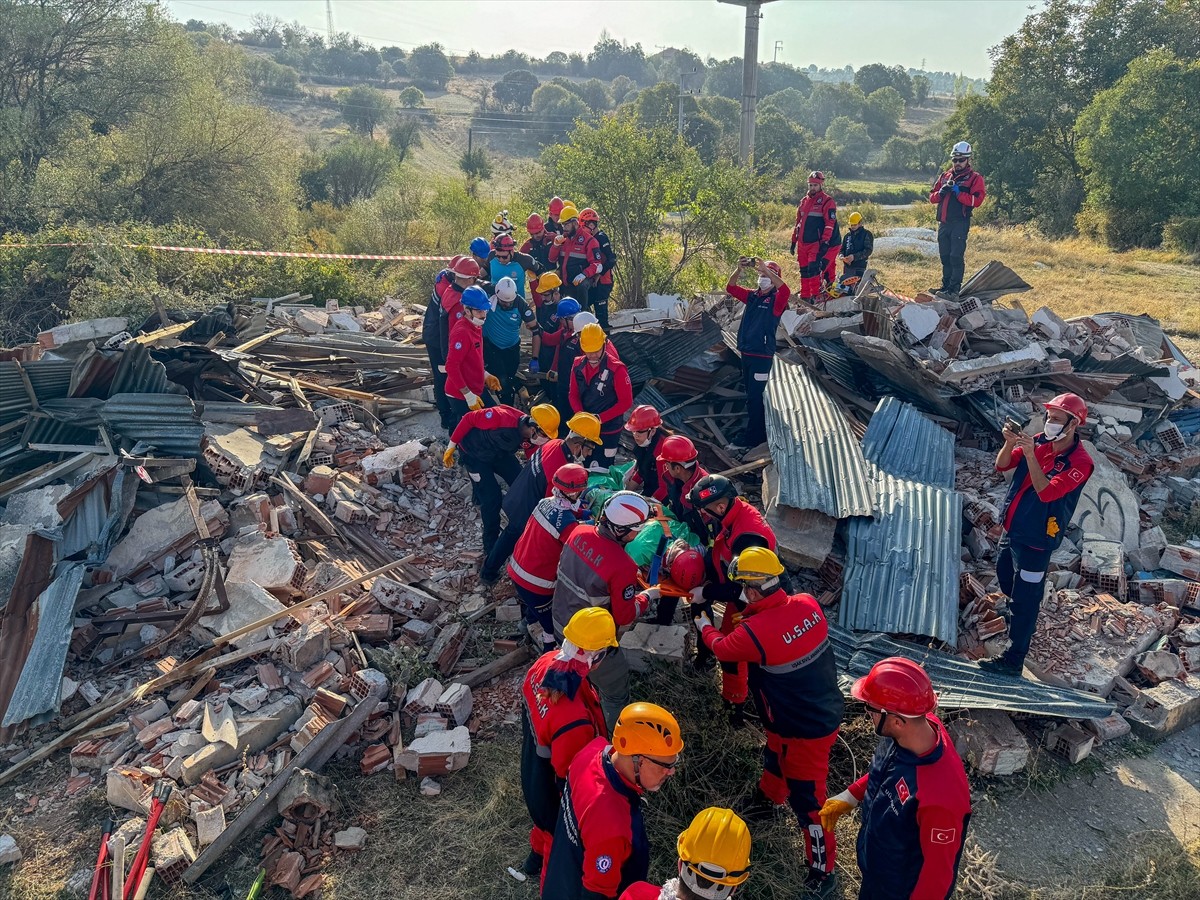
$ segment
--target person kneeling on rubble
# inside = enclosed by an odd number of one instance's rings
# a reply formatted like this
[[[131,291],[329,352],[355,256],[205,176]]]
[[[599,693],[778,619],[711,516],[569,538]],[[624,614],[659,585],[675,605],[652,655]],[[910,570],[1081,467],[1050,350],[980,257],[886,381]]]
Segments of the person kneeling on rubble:
[[[522,602],[527,628],[540,627],[542,650],[554,648],[555,641],[551,609],[558,567],[564,545],[576,527],[590,518],[589,511],[581,502],[588,485],[588,472],[580,465],[572,463],[561,467],[552,477],[552,496],[539,501],[527,523],[509,561],[506,571]]]
[[[598,606],[610,610],[618,628],[625,628],[646,613],[652,600],[658,600],[662,593],[657,586],[638,591],[639,568],[624,548],[652,516],[646,498],[628,491],[620,491],[613,494],[604,505],[595,525],[579,525],[568,540],[561,555],[554,592],[552,612],[556,637],[561,638],[565,624],[581,607]],[[618,647],[610,651],[595,666],[589,676],[599,693],[606,720],[612,726],[622,708],[629,702],[630,670],[623,650]]]
[[[1004,442],[994,463],[998,472],[1013,471],[1002,517],[1004,532],[997,561],[997,575],[1002,592],[1008,597],[1011,616],[1009,626],[1011,645],[1000,657],[978,663],[985,670],[1019,677],[1033,636],[1044,591],[1049,559],[1060,544],[1083,490],[1094,469],[1093,461],[1077,436],[1077,428],[1087,420],[1087,404],[1074,393],[1064,393],[1046,402],[1046,420],[1043,431],[1034,438],[1024,433],[1015,422],[1006,423],[1003,434]]]
[[[696,815],[687,829],[680,834],[677,842],[678,864],[678,877],[671,879],[661,887],[647,882],[637,882],[621,894],[620,900],[728,900],[749,877],[751,838],[747,824],[730,809],[709,807]]]
[[[470,474],[474,502],[479,506],[483,528],[483,549],[485,554],[491,551],[499,535],[502,494],[497,478],[501,478],[511,489],[523,468],[516,454],[525,445],[539,447],[558,437],[559,418],[556,410],[547,404],[535,406],[528,415],[510,406],[496,406],[467,412],[454,429],[443,457],[445,468],[452,468],[458,455]]]
[[[748,814],[759,817],[772,814],[776,806],[789,803],[803,830],[808,867],[806,887],[820,896],[831,896],[836,855],[835,834],[822,826],[820,814],[826,798],[830,750],[836,740],[844,709],[826,615],[814,598],[807,594],[788,595],[782,587],[783,566],[774,552],[755,546],[740,553],[729,568],[729,581],[740,588],[746,609],[737,626],[725,635],[718,631],[702,607],[695,607],[695,623],[701,639],[721,661],[749,664],[749,682],[766,736],[762,775]]]
[[[523,741],[521,759],[521,781],[525,802],[533,823],[530,835],[530,851],[522,870],[531,877],[541,875],[544,859],[548,856],[559,809],[561,790],[571,763],[580,750],[596,738],[607,734],[597,694],[587,678],[588,672],[600,653],[618,645],[615,624],[608,610],[591,607],[577,611],[565,628],[563,648],[543,653],[530,667],[523,682]]]
[[[660,502],[667,501],[666,462],[658,460],[664,443],[670,436],[671,432],[664,428],[661,416],[653,406],[643,404],[634,408],[624,427],[632,436],[634,443],[634,466],[630,467],[624,479],[623,486]]]

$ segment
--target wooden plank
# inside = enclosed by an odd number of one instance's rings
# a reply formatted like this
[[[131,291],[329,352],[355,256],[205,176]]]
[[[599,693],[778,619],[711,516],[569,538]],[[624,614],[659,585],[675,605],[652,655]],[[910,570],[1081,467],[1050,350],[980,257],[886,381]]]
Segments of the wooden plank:
[[[526,662],[532,656],[531,647],[523,646],[482,667],[462,676],[457,676],[452,679],[452,683],[461,683],[473,689],[506,672]]]
[[[327,535],[339,537],[338,531],[332,522],[319,507],[286,477],[271,476],[270,481],[280,487],[287,493],[298,501],[306,513],[320,528]]]
[[[731,477],[749,472],[767,465],[771,462],[770,457],[762,457],[750,462],[746,463],[713,474],[720,475],[726,477]]]
[[[290,329],[286,328],[278,328],[251,339],[235,347],[232,352],[237,353],[247,353],[263,344],[268,342],[281,335],[289,333]]]
[[[188,321],[164,327],[140,336],[132,337],[132,342],[148,346],[163,340],[175,337],[185,331],[194,324],[194,320],[188,320]]]

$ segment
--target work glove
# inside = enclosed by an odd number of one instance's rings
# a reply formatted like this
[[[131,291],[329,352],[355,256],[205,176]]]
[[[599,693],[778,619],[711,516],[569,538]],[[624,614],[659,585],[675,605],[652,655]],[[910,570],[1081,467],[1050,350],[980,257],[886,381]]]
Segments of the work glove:
[[[952,183],[948,182],[943,184],[939,191],[939,196],[944,196],[949,193],[950,193],[953,188]]]
[[[658,601],[661,597],[661,589],[657,586],[652,586],[643,590],[641,593],[647,600],[651,600]]]
[[[560,234],[555,234],[553,241],[553,245],[557,246],[561,245],[565,240],[564,235]]]
[[[443,463],[445,468],[451,468],[454,466],[456,459],[456,445],[452,442],[450,442],[443,456]]]
[[[531,374],[535,374],[539,373],[540,369],[539,361],[535,358],[531,358],[529,362],[528,369]]]
[[[580,273],[581,274],[576,275],[572,282],[576,286],[580,284],[584,281],[586,277],[584,274]]]
[[[958,184],[954,184],[952,187],[952,190],[955,196],[958,196],[962,191],[962,186]]]
[[[464,399],[471,411],[482,409],[484,405],[482,398],[468,390],[464,395]]]
[[[699,635],[702,634],[706,628],[713,627],[713,624],[707,613],[703,612],[693,618],[693,623]]]
[[[546,379],[551,382],[558,382],[558,375],[557,371],[552,369],[546,373]]]
[[[796,254],[797,246],[796,242],[792,241],[790,245],[790,252],[793,256]]]
[[[857,807],[858,803],[847,790],[840,794],[825,801],[819,814],[823,830],[832,832],[840,818]]]
[[[485,373],[485,384],[488,390],[493,391],[499,391],[501,387],[498,377],[491,374]]]
[[[445,365],[440,365],[437,367],[440,374],[448,374],[447,369]]]
[[[704,587],[701,585],[692,589],[690,598],[686,601],[690,604],[701,604],[704,602],[703,591]]]

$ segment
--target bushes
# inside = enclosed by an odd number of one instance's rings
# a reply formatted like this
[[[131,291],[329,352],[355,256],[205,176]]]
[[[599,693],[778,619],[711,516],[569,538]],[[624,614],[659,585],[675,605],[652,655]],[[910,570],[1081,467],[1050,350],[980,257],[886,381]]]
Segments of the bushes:
[[[1163,243],[1170,249],[1200,260],[1200,217],[1174,218],[1163,227]]]

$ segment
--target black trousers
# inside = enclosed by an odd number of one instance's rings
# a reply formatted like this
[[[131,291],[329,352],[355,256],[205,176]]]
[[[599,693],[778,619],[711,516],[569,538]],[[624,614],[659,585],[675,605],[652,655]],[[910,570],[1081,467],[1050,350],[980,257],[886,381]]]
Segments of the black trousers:
[[[520,362],[520,344],[518,343],[509,348],[499,348],[485,338],[483,344],[484,361],[486,370],[500,380],[499,403],[507,405],[512,404],[516,386],[516,377]]]
[[[437,348],[427,347],[427,355],[433,375],[433,383],[435,399],[442,427],[449,432],[453,427],[449,399],[445,393],[447,374],[440,369],[445,365]]]
[[[997,576],[1001,589],[1010,599],[1011,619],[1009,626],[1011,645],[1000,658],[1004,663],[1020,668],[1028,652],[1035,630],[1041,602],[1043,598],[1048,565],[1051,552],[1011,543],[1006,535],[1001,541],[997,564]]]
[[[965,254],[971,219],[962,218],[940,223],[938,230],[938,239],[939,251],[942,267],[942,290],[958,292],[962,287],[965,265]]]
[[[475,503],[479,506],[483,528],[483,547],[485,554],[489,554],[496,543],[500,533],[500,518],[503,495],[498,479],[502,479],[510,488],[523,467],[515,456],[506,456],[494,461],[481,461],[463,453],[462,460],[470,475]]]
[[[747,447],[755,447],[766,441],[765,412],[764,396],[769,375],[775,358],[743,355],[742,360],[743,380],[747,403],[747,424],[743,442]]]
[[[593,285],[589,290],[589,296],[593,309],[599,323],[606,332],[609,327],[608,310],[609,300],[613,287],[613,283]]]

